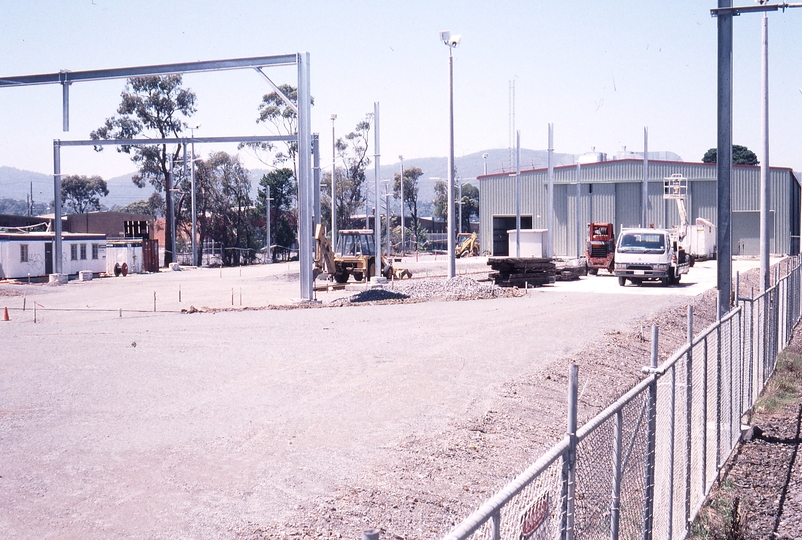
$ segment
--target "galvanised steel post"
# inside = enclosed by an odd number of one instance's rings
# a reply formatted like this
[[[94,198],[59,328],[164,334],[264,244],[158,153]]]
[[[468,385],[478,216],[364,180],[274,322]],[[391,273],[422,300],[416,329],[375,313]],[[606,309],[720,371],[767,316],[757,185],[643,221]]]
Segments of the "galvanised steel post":
[[[648,127],[644,127],[644,150],[643,169],[642,194],[642,227],[649,227],[648,214],[648,180],[649,176],[648,155]]]
[[[578,402],[578,365],[572,364],[569,369],[569,401],[568,422],[567,426],[570,443],[568,448],[567,473],[565,478],[566,484],[566,495],[565,514],[566,519],[565,540],[572,540],[574,531],[575,498],[576,472],[576,454],[577,440],[576,436],[577,426]]]
[[[61,216],[62,212],[61,201],[61,181],[60,144],[60,140],[54,140],[54,211],[55,215],[54,232],[54,261],[53,270],[55,274],[62,274],[62,220]]]
[[[337,114],[331,114],[332,128],[332,161],[331,184],[331,237],[332,249],[336,251],[337,245],[337,225],[336,176],[336,149],[335,126],[335,122],[337,118]]]
[[[692,448],[691,444],[692,428],[693,384],[693,307],[689,304],[687,308],[687,341],[689,345],[686,362],[686,376],[685,380],[686,392],[686,415],[685,419],[686,423],[685,438],[686,438],[685,451],[685,528],[686,535],[690,529],[691,509],[691,454]]]
[[[449,49],[449,105],[450,117],[449,115],[450,137],[448,167],[448,181],[447,194],[448,208],[447,217],[448,221],[447,228],[448,239],[447,240],[448,258],[449,262],[448,267],[448,279],[455,277],[455,245],[454,222],[454,138],[454,116],[453,93],[453,59],[452,52],[453,46],[447,42]],[[403,205],[402,207],[402,221],[403,219]]]
[[[320,142],[318,133],[312,133],[312,140],[313,162],[313,196],[314,218],[313,230],[316,230],[321,221],[320,180],[320,155],[319,148]]]
[[[701,493],[706,495],[707,479],[707,423],[708,387],[708,337],[705,333],[703,344],[702,369],[702,375],[701,392],[703,392],[702,403],[702,449],[701,456],[702,460],[701,473]]]
[[[405,253],[405,221],[404,216],[405,212],[404,201],[404,175],[403,156],[399,154],[400,166],[400,180],[401,214],[401,251],[402,257]]]
[[[673,533],[674,495],[674,475],[675,453],[675,415],[676,393],[676,363],[671,366],[670,373],[670,415],[669,432],[668,436],[669,440],[669,460],[668,483],[668,499],[667,520],[667,539],[673,539]]]
[[[733,64],[732,47],[732,13],[722,12],[717,16],[718,38],[717,54],[718,59],[717,96],[717,208],[718,230],[717,279],[719,316],[723,316],[729,309],[731,286],[732,258],[731,239],[731,188],[730,184],[732,165],[732,68]],[[732,7],[732,0],[718,0],[719,9]]]
[[[762,85],[761,108],[762,117],[761,130],[763,154],[760,167],[760,279],[761,291],[767,290],[769,286],[769,203],[770,190],[769,183],[769,130],[768,63],[768,15],[764,13],[762,24]]]
[[[190,170],[191,188],[191,204],[192,222],[191,229],[192,238],[191,240],[193,265],[199,265],[197,243],[197,217],[196,194],[195,177],[194,132],[193,128],[191,132],[193,140],[192,142]],[[186,155],[186,144],[184,144],[184,167],[186,168],[187,164]]]
[[[716,461],[715,463],[717,471],[721,464],[721,421],[722,409],[721,405],[722,391],[722,376],[721,323],[719,319],[716,329],[716,394]]]
[[[554,244],[553,240],[554,234],[554,220],[553,165],[553,123],[548,123],[548,152],[547,156],[548,174],[548,195],[547,218],[548,240],[547,242],[548,252],[545,256],[550,258],[554,256]]]
[[[610,528],[611,532],[610,536],[611,540],[618,540],[619,534],[620,506],[620,500],[622,473],[622,462],[621,464],[622,452],[623,414],[620,408],[615,414],[615,422],[613,426],[613,469],[612,486],[611,507]]]
[[[643,540],[652,540],[655,478],[656,424],[657,392],[657,376],[656,372],[658,357],[658,327],[653,324],[652,329],[651,360],[651,373],[652,381],[649,387],[649,408],[647,440],[647,449],[644,480],[645,488],[643,515]]]
[[[578,161],[576,164],[576,204],[575,204],[577,236],[577,245],[576,254],[579,259],[582,255],[582,246],[583,232],[581,214],[581,165]]]
[[[267,260],[272,263],[272,254],[271,229],[271,203],[272,199],[270,196],[270,185],[266,185],[266,246]]]
[[[374,275],[378,277],[382,275],[381,251],[380,211],[379,195],[380,173],[380,134],[379,111],[379,102],[374,102],[375,138],[375,147],[376,149],[374,173],[374,229],[375,256],[374,269]]]
[[[309,52],[297,53],[298,71],[298,131],[299,193],[298,201],[299,227],[300,296],[302,300],[313,301],[312,256],[312,206],[311,191],[312,187],[311,154],[311,130],[310,57]]]
[[[521,183],[520,160],[520,131],[516,131],[516,163],[515,186],[516,223],[516,257],[520,258],[520,242],[521,220]]]

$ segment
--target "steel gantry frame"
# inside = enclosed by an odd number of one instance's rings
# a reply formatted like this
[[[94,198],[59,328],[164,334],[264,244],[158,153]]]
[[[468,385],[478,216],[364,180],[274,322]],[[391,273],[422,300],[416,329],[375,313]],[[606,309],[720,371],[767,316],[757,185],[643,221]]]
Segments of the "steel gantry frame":
[[[69,131],[69,86],[73,83],[136,77],[205,72],[241,69],[254,69],[264,77],[284,101],[298,113],[298,130],[296,135],[263,137],[216,137],[161,139],[125,139],[124,144],[175,144],[181,142],[209,142],[298,141],[298,183],[300,286],[300,299],[308,301],[313,300],[312,246],[313,185],[312,156],[310,70],[310,57],[308,51],[294,54],[156,65],[81,71],[63,70],[57,73],[0,77],[0,88],[50,84],[62,84],[63,131]],[[119,140],[93,141],[68,141],[54,140],[54,197],[56,209],[55,224],[55,272],[62,273],[62,247],[60,146],[122,144]],[[293,104],[263,72],[261,68],[297,65],[298,105]]]

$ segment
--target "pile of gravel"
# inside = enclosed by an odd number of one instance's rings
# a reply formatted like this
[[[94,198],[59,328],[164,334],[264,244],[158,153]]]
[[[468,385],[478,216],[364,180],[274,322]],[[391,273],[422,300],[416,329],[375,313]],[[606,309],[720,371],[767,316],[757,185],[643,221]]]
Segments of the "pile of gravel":
[[[331,302],[331,305],[345,305],[353,303],[375,302],[384,301],[399,301],[408,299],[409,295],[385,289],[370,289],[348,297],[339,299]]]
[[[516,289],[505,289],[490,283],[481,283],[467,276],[456,276],[449,279],[425,279],[399,283],[395,283],[395,290],[403,293],[414,299],[424,300],[435,299],[457,300],[486,299],[502,297],[519,296],[520,292]]]

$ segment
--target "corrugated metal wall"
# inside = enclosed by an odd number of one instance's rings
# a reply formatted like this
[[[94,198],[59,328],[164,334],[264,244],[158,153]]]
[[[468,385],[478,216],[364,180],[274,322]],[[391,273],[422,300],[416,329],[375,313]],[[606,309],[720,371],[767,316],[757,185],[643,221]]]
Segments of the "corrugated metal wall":
[[[558,167],[554,170],[555,198],[555,219],[554,246],[556,255],[576,256],[578,241],[583,251],[587,222],[612,222],[617,228],[641,225],[641,195],[643,162],[635,160],[617,160],[581,166],[580,241],[577,234],[576,197],[576,166]],[[687,213],[691,223],[699,216],[717,224],[716,164],[649,161],[648,219],[657,228],[669,228],[679,223],[676,201],[663,199],[663,179],[678,172],[688,179]],[[771,188],[771,207],[775,215],[775,228],[771,251],[776,254],[795,253],[799,248],[800,212],[800,180],[788,169],[772,169],[770,174]],[[492,216],[497,215],[515,215],[515,178],[502,174],[480,178],[480,233],[482,238],[492,238]],[[521,211],[523,215],[532,215],[533,228],[546,228],[547,170],[521,172]],[[732,178],[732,212],[759,211],[759,167],[734,166]]]

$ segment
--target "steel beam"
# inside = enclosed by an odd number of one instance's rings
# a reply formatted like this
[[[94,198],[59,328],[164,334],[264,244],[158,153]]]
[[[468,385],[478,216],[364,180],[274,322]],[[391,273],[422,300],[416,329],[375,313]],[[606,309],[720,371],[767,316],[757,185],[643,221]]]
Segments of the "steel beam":
[[[154,75],[166,75],[170,74],[204,72],[252,68],[295,65],[298,61],[299,55],[293,54],[282,55],[181,63],[106,69],[82,71],[63,71],[55,73],[4,77],[0,77],[0,87],[49,84],[59,83],[66,84],[73,82],[82,82]]]
[[[63,146],[112,146],[116,145],[133,146],[147,145],[207,143],[229,143],[252,142],[276,142],[295,141],[299,139],[294,134],[289,136],[241,136],[219,137],[183,137],[159,139],[144,138],[122,139],[88,139],[67,141],[65,139],[58,142]]]

